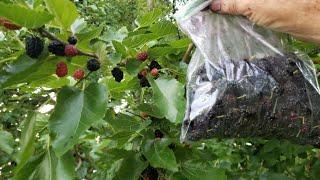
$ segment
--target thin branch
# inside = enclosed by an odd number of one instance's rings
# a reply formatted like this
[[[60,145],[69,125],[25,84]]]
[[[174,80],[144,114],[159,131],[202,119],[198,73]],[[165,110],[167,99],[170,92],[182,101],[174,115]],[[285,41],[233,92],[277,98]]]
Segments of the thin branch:
[[[51,40],[53,41],[57,41],[61,43],[66,45],[66,43],[59,39],[48,31],[46,29],[42,28],[38,28],[37,30],[42,36],[46,37]]]
[[[78,49],[78,55],[87,56],[92,57],[98,60],[98,56],[96,54],[88,53],[82,51]]]
[[[130,114],[138,117],[144,120],[145,120],[147,119],[135,113],[128,110],[126,110],[124,111]]]
[[[186,52],[184,55],[182,60],[186,63],[189,63],[189,59],[188,61],[191,52],[194,46],[194,44],[192,43],[190,43]]]

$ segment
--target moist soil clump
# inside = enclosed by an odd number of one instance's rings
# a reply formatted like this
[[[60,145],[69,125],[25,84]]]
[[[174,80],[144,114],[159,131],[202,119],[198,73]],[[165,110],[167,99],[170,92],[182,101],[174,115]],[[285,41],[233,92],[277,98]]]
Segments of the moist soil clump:
[[[308,144],[316,146],[320,145],[320,111],[320,97],[318,92],[304,76],[298,67],[302,61],[295,54],[287,54],[284,56],[277,56],[260,59],[221,62],[217,68],[206,64],[195,71],[192,77],[195,84],[189,87],[189,105],[183,127],[187,131],[185,139],[191,141],[216,137],[221,138],[234,138],[259,137],[268,138],[287,139],[300,144]],[[201,104],[199,99],[207,99],[214,96],[215,101],[210,106]],[[196,111],[195,115],[191,114]],[[193,117],[191,121],[189,117]]]

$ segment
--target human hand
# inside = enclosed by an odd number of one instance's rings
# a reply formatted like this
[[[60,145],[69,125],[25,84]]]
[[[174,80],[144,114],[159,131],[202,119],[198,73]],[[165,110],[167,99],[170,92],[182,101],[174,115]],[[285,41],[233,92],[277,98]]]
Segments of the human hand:
[[[211,8],[214,12],[218,12],[223,14],[240,15],[246,16],[248,19],[257,24],[280,32],[288,33],[302,40],[313,42],[320,44],[320,0],[213,0]]]

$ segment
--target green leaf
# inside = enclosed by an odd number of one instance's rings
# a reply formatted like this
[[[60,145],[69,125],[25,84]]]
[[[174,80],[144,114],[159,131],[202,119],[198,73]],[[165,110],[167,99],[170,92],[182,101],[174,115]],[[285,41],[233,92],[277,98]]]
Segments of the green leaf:
[[[148,42],[158,38],[158,36],[156,34],[152,33],[149,33],[145,34],[141,34],[133,36],[130,36],[123,41],[123,44],[128,47],[133,48],[140,46],[142,46],[146,44]]]
[[[162,10],[158,9],[155,9],[150,12],[146,13],[142,16],[137,18],[137,20],[136,21],[139,26],[142,27],[148,26],[152,24],[158,20],[162,15]]]
[[[262,174],[259,178],[259,180],[289,180],[291,179],[287,176],[283,174],[277,173],[273,173],[269,172],[271,173],[266,173]]]
[[[187,48],[192,41],[188,38],[184,38],[182,39],[181,39],[173,41],[170,42],[169,45],[174,48]]]
[[[125,27],[123,27],[117,31],[113,31],[112,29],[109,29],[103,34],[104,35],[99,38],[102,40],[108,42],[115,41],[113,40],[117,41],[122,42],[124,38],[128,36],[128,29]]]
[[[151,32],[155,33],[159,37],[161,37],[172,34],[176,34],[178,33],[178,29],[177,28],[172,22],[168,21],[163,21],[153,24],[150,28]]]
[[[119,148],[123,148],[123,147],[135,134],[135,132],[129,131],[122,131],[118,132],[114,134],[110,137],[109,138],[109,139],[113,140],[117,147]]]
[[[53,14],[54,14],[56,23],[57,23],[65,30],[69,30],[74,21],[79,17],[76,7],[74,3],[68,0],[44,0],[46,4],[49,11]]]
[[[62,155],[76,144],[80,135],[86,130],[95,122],[99,121],[103,118],[106,111],[107,99],[107,92],[105,87],[101,85],[93,83],[88,86],[84,91],[80,91],[79,89],[68,87],[63,88],[58,95],[57,104],[53,113],[50,118],[49,122],[49,126],[50,134],[52,138],[52,145],[55,152],[58,157]]]
[[[142,172],[147,166],[148,165],[147,162],[142,161],[140,155],[138,154],[130,153],[130,154],[124,157],[124,158],[113,165],[114,166],[113,168],[108,170],[108,177],[105,179],[122,180],[126,180],[139,179],[139,177]]]
[[[168,139],[164,138],[160,139],[150,140],[147,140],[143,146],[143,152],[145,156],[153,167],[160,168],[164,168],[174,172],[178,172],[178,164],[177,164],[175,156],[172,150],[167,146],[171,144],[171,143]]]
[[[14,142],[14,140],[12,134],[6,131],[0,131],[0,151],[2,151],[8,154],[8,155],[12,154],[13,150],[14,152],[14,146],[13,148]]]
[[[34,151],[35,147],[35,136],[36,132],[35,129],[36,119],[36,115],[34,114],[29,113],[27,118],[24,123],[24,128],[23,126],[22,133],[20,143],[20,149],[21,149],[17,157],[18,162],[18,166],[15,169],[15,171],[18,171],[26,164],[28,160],[32,155]]]
[[[0,2],[0,17],[4,17],[9,20],[16,24],[23,26],[27,28],[38,28],[46,24],[52,20],[54,17],[50,14],[44,11],[38,11],[14,4],[6,4],[2,2]]]
[[[180,48],[164,47],[155,47],[148,50],[148,51],[151,57],[156,58],[157,58],[168,55],[173,54],[175,54],[179,52],[184,52],[185,50],[185,48]]]
[[[120,83],[115,81],[114,77],[106,78],[102,81],[106,83],[111,96],[116,99],[122,99],[125,92],[132,90],[137,90],[135,89],[139,88],[139,81],[136,79],[138,78],[130,77],[129,75],[124,77],[127,77]]]
[[[122,59],[122,54],[116,53],[111,53],[107,55],[107,57],[108,61],[109,61],[114,65],[118,64]]]
[[[125,46],[123,46],[121,42],[116,41],[112,41],[113,46],[117,52],[118,53],[119,53],[123,56],[121,57],[126,57],[126,50]]]
[[[139,119],[123,114],[118,114],[115,118],[111,118],[107,120],[110,125],[111,123],[111,125],[116,132],[122,131],[126,131],[133,132],[138,131],[146,127],[146,126],[151,123],[147,121],[143,122],[142,123],[140,117]]]
[[[148,78],[149,81],[152,87],[153,92],[154,96],[153,99],[153,103],[158,109],[159,115],[165,117],[173,123],[179,123],[183,120],[185,109],[184,88],[182,84],[181,84],[175,79],[167,80],[169,79],[160,78],[156,80],[151,79],[153,78]]]
[[[129,59],[126,63],[126,69],[129,74],[133,76],[135,76],[146,66],[146,62],[142,63],[139,61],[135,59]]]
[[[76,35],[78,39],[77,47],[82,50],[87,51],[91,51],[90,45],[90,41],[93,39],[97,38],[101,33],[103,29],[102,25],[101,27],[94,27],[89,30],[85,31],[86,32],[81,32],[77,34]]]
[[[39,179],[58,180],[62,179],[67,180],[71,180],[75,178],[75,176],[74,169],[75,169],[73,156],[70,154],[64,154],[66,155],[59,157],[61,158],[56,157],[53,151],[49,150],[45,153],[41,153],[40,155],[34,156],[31,158],[29,160],[23,168],[19,171],[15,173],[14,180],[26,180],[26,179],[30,180]]]
[[[51,76],[55,71],[55,63],[59,60],[56,58],[52,58],[45,60],[47,61],[42,60],[38,60],[32,59],[25,55],[22,55],[15,61],[4,68],[5,69],[0,72],[0,88],[5,88],[16,84],[23,83],[28,83],[45,79],[49,76]]]
[[[187,161],[182,164],[182,173],[187,179],[192,180],[211,180],[215,179],[222,180],[227,180],[227,177],[224,170],[216,168],[210,163],[198,163],[194,161]]]

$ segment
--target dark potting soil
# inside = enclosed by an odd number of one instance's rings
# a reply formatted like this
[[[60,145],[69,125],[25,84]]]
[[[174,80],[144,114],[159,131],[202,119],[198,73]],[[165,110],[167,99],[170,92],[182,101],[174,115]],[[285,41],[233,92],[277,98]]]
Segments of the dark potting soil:
[[[214,66],[208,67],[208,64],[202,66],[194,73],[193,80],[196,83],[190,87],[188,93],[190,105],[182,128],[187,131],[185,140],[194,141],[201,139],[207,139],[215,137],[221,138],[256,137],[286,139],[302,144],[320,145],[320,119],[320,96],[308,80],[306,80],[297,65],[303,61],[293,54],[288,54],[284,56],[269,57],[261,59],[221,62],[219,66]],[[215,98],[213,98],[214,103],[210,106],[197,106],[195,102],[202,98],[206,99],[211,97],[215,94]],[[198,109],[202,109],[194,117],[190,122],[190,113]],[[203,89],[204,85],[207,87],[205,91]]]

